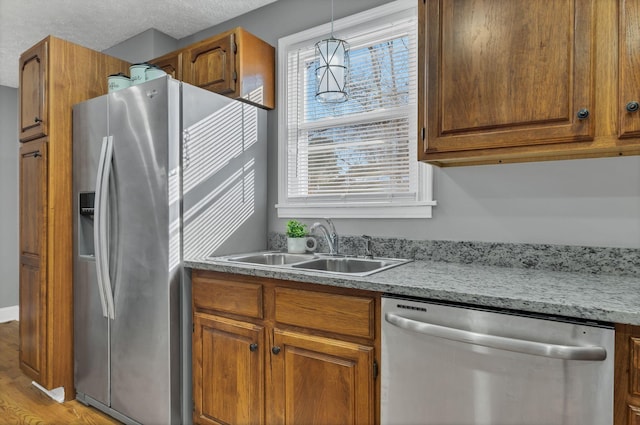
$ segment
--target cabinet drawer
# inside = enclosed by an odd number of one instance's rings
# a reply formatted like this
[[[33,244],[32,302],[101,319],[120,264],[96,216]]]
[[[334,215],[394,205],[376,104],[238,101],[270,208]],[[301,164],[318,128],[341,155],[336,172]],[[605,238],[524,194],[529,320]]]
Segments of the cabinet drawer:
[[[216,278],[199,273],[194,273],[192,281],[192,297],[195,310],[203,309],[240,315],[255,318],[263,318],[263,289],[261,284],[247,283],[224,279]]]
[[[288,288],[275,287],[275,319],[278,323],[291,325],[356,337],[375,338],[374,321],[375,302],[373,297],[351,296]]]

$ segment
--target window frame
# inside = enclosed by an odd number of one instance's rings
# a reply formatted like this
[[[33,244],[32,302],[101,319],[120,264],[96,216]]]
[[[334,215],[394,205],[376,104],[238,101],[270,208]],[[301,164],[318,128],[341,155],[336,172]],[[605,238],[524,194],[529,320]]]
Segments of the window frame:
[[[433,169],[431,165],[419,162],[417,158],[418,143],[417,138],[417,123],[414,127],[415,131],[409,134],[410,139],[409,144],[414,146],[417,164],[416,176],[418,189],[415,200],[392,198],[364,202],[352,201],[341,202],[316,200],[308,202],[303,200],[289,201],[288,192],[288,105],[287,101],[288,75],[288,54],[292,47],[304,43],[310,45],[329,35],[330,22],[307,30],[278,39],[278,202],[276,206],[278,218],[310,218],[328,216],[335,218],[432,218],[432,207],[437,204],[433,199]],[[334,21],[334,34],[339,38],[339,32],[357,27],[395,14],[412,11],[417,15],[417,6],[413,0],[398,0],[387,4]],[[417,121],[417,105],[414,106],[414,117],[409,117],[412,121]],[[336,118],[336,124],[341,123],[341,118]]]

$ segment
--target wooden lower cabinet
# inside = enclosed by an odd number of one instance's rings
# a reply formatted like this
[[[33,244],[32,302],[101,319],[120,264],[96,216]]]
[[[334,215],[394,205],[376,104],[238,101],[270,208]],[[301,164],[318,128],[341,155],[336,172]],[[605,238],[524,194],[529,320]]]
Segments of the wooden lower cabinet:
[[[271,365],[273,372],[273,397],[272,402],[274,415],[271,422],[285,424],[342,424],[349,425],[374,423],[373,373],[374,367],[374,347],[321,337],[274,329],[274,354],[271,358]]]
[[[379,416],[376,354],[379,350],[379,328],[375,324],[379,313],[380,297],[369,292],[221,273],[195,270],[192,275],[194,332],[193,337],[193,371],[194,423],[235,425],[272,424],[329,424],[354,425],[377,423]],[[352,320],[356,326],[342,326]],[[292,310],[296,313],[290,316],[284,310]],[[353,309],[344,308],[351,301]]]
[[[616,333],[615,350],[615,382],[614,395],[615,413],[614,425],[640,425],[640,326],[625,325],[619,324],[615,328]]]
[[[20,349],[19,359],[21,369],[33,380],[40,382],[45,381],[47,344],[46,323],[47,319],[46,250],[47,243],[46,234],[47,212],[47,140],[40,140],[21,145],[20,150],[20,187],[29,189],[20,191],[20,209],[23,213],[21,217],[20,236],[20,285],[19,296],[20,300],[19,319]]]
[[[194,393],[195,401],[194,422],[204,424],[264,424],[264,363],[265,351],[264,327],[244,322],[203,314],[194,314],[193,350],[194,354]]]

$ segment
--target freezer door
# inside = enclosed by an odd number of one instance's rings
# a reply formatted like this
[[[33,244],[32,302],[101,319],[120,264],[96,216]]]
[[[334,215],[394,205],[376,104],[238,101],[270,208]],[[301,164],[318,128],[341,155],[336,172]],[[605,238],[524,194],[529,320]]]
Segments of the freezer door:
[[[75,386],[80,398],[85,394],[106,405],[110,404],[109,393],[109,321],[103,314],[103,305],[97,279],[94,238],[94,222],[92,214],[81,214],[80,198],[92,202],[95,189],[98,167],[103,139],[107,132],[107,100],[105,96],[73,106],[73,159],[74,277],[74,360]]]
[[[115,304],[114,318],[111,322],[111,408],[141,423],[150,424],[168,424],[179,423],[180,414],[179,357],[180,214],[179,183],[179,84],[165,77],[110,94],[109,99],[110,134],[113,138],[113,151],[109,203],[112,218],[109,269]]]

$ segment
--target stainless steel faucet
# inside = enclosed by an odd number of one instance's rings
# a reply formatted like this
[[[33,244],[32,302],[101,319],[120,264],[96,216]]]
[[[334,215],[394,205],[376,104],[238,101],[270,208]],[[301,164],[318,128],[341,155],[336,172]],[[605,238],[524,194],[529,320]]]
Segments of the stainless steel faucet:
[[[334,225],[330,218],[324,218],[328,225],[330,230],[327,229],[322,223],[318,222],[314,223],[310,228],[309,232],[312,233],[319,228],[322,232],[327,242],[329,249],[331,255],[339,255],[339,238]]]
[[[364,255],[366,259],[373,259],[372,244],[372,240],[371,236],[366,235],[362,235],[362,237],[365,243],[365,251]]]

